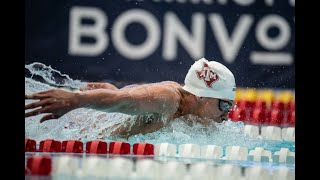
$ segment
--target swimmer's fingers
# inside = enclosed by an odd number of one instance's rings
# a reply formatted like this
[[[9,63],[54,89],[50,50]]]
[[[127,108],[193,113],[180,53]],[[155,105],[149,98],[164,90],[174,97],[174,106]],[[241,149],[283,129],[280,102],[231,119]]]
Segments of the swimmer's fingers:
[[[45,106],[47,107],[44,107],[31,111],[27,113],[25,113],[25,117],[28,117],[37,115],[42,113],[46,113],[49,109],[49,106]]]
[[[29,95],[25,95],[25,99],[42,99],[50,97],[49,94],[46,94],[50,91],[46,91],[42,92],[36,93]]]
[[[49,120],[57,119],[61,117],[60,115],[49,114],[44,116],[40,119],[40,123],[42,123]]]
[[[42,106],[43,106],[50,103],[51,99],[44,99],[46,100],[41,100],[37,102],[32,103],[27,105],[25,105],[25,109],[31,109],[36,108]]]

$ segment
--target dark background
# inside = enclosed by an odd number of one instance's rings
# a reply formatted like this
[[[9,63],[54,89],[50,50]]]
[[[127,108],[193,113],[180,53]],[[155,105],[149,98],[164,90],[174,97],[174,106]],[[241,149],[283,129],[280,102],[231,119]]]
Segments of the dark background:
[[[165,60],[162,54],[164,44],[163,39],[165,23],[164,16],[171,11],[191,33],[192,14],[201,13],[205,18],[205,28],[204,57],[209,60],[216,60],[226,65],[235,74],[237,87],[276,88],[295,88],[295,7],[289,1],[275,1],[272,6],[263,1],[255,1],[251,4],[247,5],[240,4],[236,1],[227,1],[226,5],[214,0],[211,5],[201,1],[197,5],[188,0],[184,3],[160,1],[142,1],[118,0],[114,1],[70,0],[63,1],[49,0],[33,0],[26,1],[25,10],[25,65],[34,62],[40,62],[49,65],[74,79],[87,81],[142,82],[154,82],[166,80],[171,80],[182,83],[189,68],[196,59],[192,57],[180,41],[176,50],[177,54],[176,58],[171,61]],[[140,59],[133,60],[124,56],[113,44],[112,37],[113,24],[118,20],[119,16],[132,9],[144,10],[155,18],[160,26],[160,41],[157,47],[150,55]],[[102,53],[94,56],[80,55],[71,55],[68,51],[70,33],[69,28],[70,8],[77,7],[94,7],[103,11],[107,20],[107,25],[105,32],[109,39],[108,45]],[[229,36],[233,33],[239,18],[248,15],[254,19],[234,60],[229,63],[223,56],[216,37],[210,24],[209,17],[212,13],[222,16]],[[290,29],[290,38],[284,47],[276,49],[267,49],[260,44],[256,37],[257,25],[264,18],[271,15],[277,15],[286,21]],[[278,62],[266,64],[254,64],[249,55],[255,51],[274,53],[286,53],[293,57],[289,64],[283,64]],[[148,32],[140,23],[132,23],[126,27],[125,36],[127,41],[133,45],[139,45],[145,41]],[[267,29],[268,38],[277,38],[280,30],[275,26]],[[96,43],[94,37],[82,37],[82,43]],[[92,19],[83,19],[82,24],[95,24]]]

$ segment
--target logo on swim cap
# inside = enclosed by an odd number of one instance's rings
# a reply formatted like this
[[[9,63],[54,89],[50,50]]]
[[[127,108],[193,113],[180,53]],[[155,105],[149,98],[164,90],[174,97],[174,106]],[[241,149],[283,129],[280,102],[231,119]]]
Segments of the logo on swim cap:
[[[219,80],[219,78],[218,74],[213,71],[208,65],[208,64],[204,62],[201,71],[196,70],[197,77],[201,80],[202,79],[205,83],[207,87],[212,87],[212,84],[217,81]]]

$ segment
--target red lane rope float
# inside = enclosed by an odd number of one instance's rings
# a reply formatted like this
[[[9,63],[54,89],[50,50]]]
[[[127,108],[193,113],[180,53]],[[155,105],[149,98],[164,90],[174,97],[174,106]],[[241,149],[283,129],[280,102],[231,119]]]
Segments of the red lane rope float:
[[[117,142],[110,142],[109,153],[112,154],[130,154],[130,144],[125,142],[115,141]]]
[[[25,139],[25,152],[36,152],[36,141],[32,139]]]
[[[251,110],[253,108],[254,104],[255,103],[248,100],[242,99],[240,101],[239,99],[236,103],[236,106],[239,108],[248,109],[246,110]]]
[[[295,102],[296,101],[292,100],[287,104],[287,110],[291,111],[295,111]]]
[[[256,108],[253,109],[251,117],[252,121],[251,120],[252,124],[257,125],[264,125],[268,123],[269,122],[267,114],[267,110],[265,109],[256,107]]]
[[[291,111],[288,113],[288,118],[287,123],[288,121],[289,126],[295,126],[295,110]]]
[[[36,155],[27,159],[27,169],[28,169],[30,174],[33,175],[41,175],[45,176],[50,175],[51,171],[51,157],[48,155]]]
[[[259,99],[260,100],[256,100],[254,103],[254,108],[253,106],[254,109],[258,109],[258,108],[262,110],[267,110],[268,109],[266,101]]]
[[[61,152],[61,143],[62,142],[51,139],[46,139],[48,140],[43,140],[40,142],[40,146],[39,151],[42,152]]]
[[[285,111],[286,109],[284,102],[283,102],[279,100],[273,100],[271,104],[271,108],[273,109],[277,109],[281,111]]]
[[[94,140],[92,141],[88,141],[86,144],[86,153],[104,154],[107,154],[108,153],[107,148],[108,147],[107,143],[101,140]]]
[[[154,155],[154,145],[152,144],[147,143],[143,142],[139,143],[135,143],[133,146],[133,154],[140,155]]]
[[[83,143],[82,141],[74,140],[67,140],[62,142],[62,152],[75,153],[82,153],[83,151]]]
[[[284,112],[282,110],[276,109],[272,109],[271,112],[270,116],[270,120],[269,125],[274,126],[281,126],[284,122]]]
[[[247,118],[247,114],[245,109],[243,108],[241,108],[237,107],[237,108],[233,110],[232,117],[230,117],[231,120],[235,122],[240,121],[245,121]]]

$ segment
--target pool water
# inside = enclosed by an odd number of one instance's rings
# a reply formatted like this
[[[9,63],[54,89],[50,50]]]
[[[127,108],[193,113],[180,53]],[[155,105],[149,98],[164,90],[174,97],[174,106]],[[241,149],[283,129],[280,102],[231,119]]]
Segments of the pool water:
[[[68,113],[57,120],[51,120],[40,124],[39,121],[42,115],[38,115],[33,117],[25,118],[25,138],[33,139],[39,142],[46,139],[65,140],[81,140],[84,144],[88,141],[97,139],[101,139],[108,142],[115,141],[124,141],[132,144],[138,142],[145,142],[153,144],[164,143],[169,143],[178,145],[183,144],[212,145],[222,146],[224,150],[228,146],[242,146],[247,147],[249,151],[257,147],[261,147],[274,153],[282,148],[288,148],[291,152],[295,152],[295,143],[283,140],[279,141],[267,140],[260,137],[253,138],[245,135],[242,130],[246,125],[242,122],[234,122],[230,120],[224,122],[220,124],[214,122],[209,126],[204,126],[196,122],[188,123],[182,118],[177,118],[168,124],[169,125],[153,133],[133,135],[127,139],[110,136],[112,129],[108,128],[118,123],[123,123],[129,121],[134,124],[134,116],[118,113],[107,113],[85,108],[79,108]],[[60,87],[68,87],[74,89],[78,89],[87,83],[78,80],[74,80],[67,75],[62,74],[58,71],[40,63],[34,63],[26,66],[26,69],[29,71],[25,78],[25,93],[29,94],[49,89]],[[217,163],[235,163],[244,166],[254,166],[258,164],[251,161],[234,161],[216,160]],[[286,166],[294,170],[295,164],[261,163],[257,163],[271,169],[281,166]],[[195,159],[191,161],[205,161],[205,159]],[[33,100],[26,100],[27,105]]]

